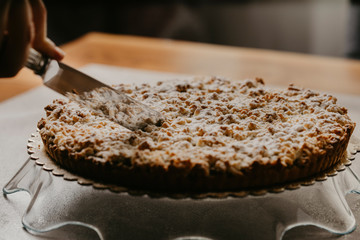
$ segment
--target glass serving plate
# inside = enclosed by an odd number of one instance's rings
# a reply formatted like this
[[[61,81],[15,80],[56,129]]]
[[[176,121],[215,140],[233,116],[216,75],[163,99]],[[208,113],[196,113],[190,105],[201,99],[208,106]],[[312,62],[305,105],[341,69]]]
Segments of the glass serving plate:
[[[299,226],[312,225],[337,234],[346,234],[352,232],[356,226],[355,218],[345,198],[348,193],[360,194],[360,161],[355,161],[349,166],[341,166],[334,171],[314,180],[290,185],[283,188],[271,189],[261,191],[217,194],[209,194],[194,196],[171,196],[133,191],[122,191],[114,192],[99,185],[73,178],[66,178],[64,174],[54,173],[53,169],[41,166],[34,161],[43,158],[48,158],[46,154],[36,157],[31,153],[30,157],[3,189],[4,194],[13,194],[19,191],[27,191],[31,196],[31,200],[27,209],[22,218],[22,223],[26,230],[35,234],[45,233],[69,225],[78,225],[94,230],[100,239],[156,239],[183,240],[187,239],[210,240],[249,239],[282,239],[286,231]],[[358,141],[352,139],[349,145],[349,160],[354,160],[356,154],[360,149]],[[30,139],[30,147],[43,151],[40,143]],[[66,180],[78,180],[81,185],[73,181]]]

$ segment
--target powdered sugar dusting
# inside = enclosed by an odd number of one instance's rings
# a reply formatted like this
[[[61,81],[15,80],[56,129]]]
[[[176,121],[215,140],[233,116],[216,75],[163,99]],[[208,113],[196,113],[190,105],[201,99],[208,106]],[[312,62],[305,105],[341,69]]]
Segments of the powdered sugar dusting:
[[[46,108],[48,116],[39,122],[40,134],[52,136],[55,144],[61,148],[69,150],[73,155],[96,161],[132,165],[148,164],[154,166],[161,166],[166,168],[170,165],[180,167],[185,166],[190,168],[199,166],[208,171],[227,171],[236,174],[256,161],[266,164],[278,162],[285,166],[293,164],[298,159],[305,158],[311,153],[307,151],[322,151],[323,147],[342,138],[348,126],[354,124],[347,115],[347,110],[337,105],[333,96],[291,86],[285,90],[273,90],[265,88],[262,79],[239,81],[234,81],[213,77],[190,80],[164,81],[152,86],[145,84],[138,86],[119,85],[119,90],[162,113],[166,120],[161,126],[148,125],[144,130],[130,131],[108,119],[82,107],[74,101],[56,100]]]
[[[127,96],[127,95],[107,87],[101,87],[93,90],[89,92],[85,92],[80,95],[73,93],[68,93],[67,96],[70,100],[78,102],[81,105],[89,108],[99,116],[103,116],[131,130],[141,129],[150,124],[159,125],[163,122],[163,118],[160,113],[155,111],[149,107]]]

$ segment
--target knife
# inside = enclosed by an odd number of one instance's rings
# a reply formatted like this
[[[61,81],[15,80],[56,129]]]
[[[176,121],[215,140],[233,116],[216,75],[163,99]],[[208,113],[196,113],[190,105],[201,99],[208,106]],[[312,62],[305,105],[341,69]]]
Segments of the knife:
[[[71,67],[63,63],[49,58],[43,55],[31,48],[25,66],[32,70],[43,79],[44,85],[59,93],[88,107],[95,111],[95,112],[108,118],[131,130],[142,129],[149,125],[155,125],[159,126],[164,120],[162,114],[144,104],[109,86]],[[100,99],[96,99],[96,104],[94,104],[93,94],[94,90]]]

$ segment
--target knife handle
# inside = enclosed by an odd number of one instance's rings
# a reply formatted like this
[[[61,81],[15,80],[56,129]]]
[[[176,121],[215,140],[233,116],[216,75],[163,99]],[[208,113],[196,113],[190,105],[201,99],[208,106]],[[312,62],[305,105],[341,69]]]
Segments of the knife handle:
[[[43,74],[45,71],[49,62],[49,58],[46,57],[32,48],[30,48],[29,55],[27,60],[25,64],[26,67],[34,71],[35,74],[39,75],[43,75]]]

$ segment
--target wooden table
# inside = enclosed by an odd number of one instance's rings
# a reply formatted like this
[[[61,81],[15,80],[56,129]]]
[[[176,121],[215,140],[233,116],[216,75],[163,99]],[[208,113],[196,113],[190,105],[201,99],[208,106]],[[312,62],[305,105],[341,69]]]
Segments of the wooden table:
[[[345,59],[315,56],[303,54],[264,50],[179,41],[98,33],[90,33],[61,47],[67,52],[64,62],[76,67],[80,67],[90,63],[99,63],[132,68],[199,75],[218,75],[236,79],[240,79],[260,77],[264,79],[267,84],[287,86],[290,82],[304,87],[327,91],[360,95],[360,61]],[[35,87],[41,84],[41,80],[26,69],[23,69],[14,79],[0,79],[0,102]]]

